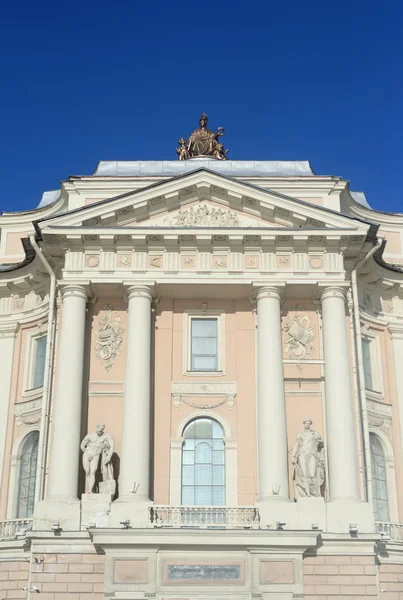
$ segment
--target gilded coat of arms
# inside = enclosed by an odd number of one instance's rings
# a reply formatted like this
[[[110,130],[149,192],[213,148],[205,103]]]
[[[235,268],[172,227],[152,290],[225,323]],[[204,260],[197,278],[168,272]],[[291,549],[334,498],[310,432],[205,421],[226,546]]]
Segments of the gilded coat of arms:
[[[285,351],[291,358],[302,359],[311,355],[313,349],[312,342],[314,337],[313,333],[313,329],[310,325],[309,319],[306,315],[302,317],[298,311],[285,324],[284,328],[289,337],[285,342]]]
[[[122,336],[123,330],[121,326],[121,320],[116,311],[113,307],[108,306],[104,314],[100,317],[95,349],[97,358],[98,358],[102,361],[103,365],[107,371],[111,368],[115,359],[120,353],[120,349],[122,342]]]

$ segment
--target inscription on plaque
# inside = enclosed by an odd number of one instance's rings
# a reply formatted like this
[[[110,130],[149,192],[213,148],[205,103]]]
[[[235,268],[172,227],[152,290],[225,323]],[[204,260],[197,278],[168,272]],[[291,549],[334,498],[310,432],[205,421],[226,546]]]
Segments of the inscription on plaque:
[[[168,580],[199,580],[206,581],[227,580],[232,581],[240,579],[240,565],[168,565]]]

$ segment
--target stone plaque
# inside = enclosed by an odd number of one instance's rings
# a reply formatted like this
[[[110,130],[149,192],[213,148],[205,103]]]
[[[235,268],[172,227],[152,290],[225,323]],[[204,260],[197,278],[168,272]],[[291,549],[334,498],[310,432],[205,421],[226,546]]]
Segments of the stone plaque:
[[[238,581],[240,578],[240,565],[168,565],[168,578],[170,581],[177,580],[224,581]]]

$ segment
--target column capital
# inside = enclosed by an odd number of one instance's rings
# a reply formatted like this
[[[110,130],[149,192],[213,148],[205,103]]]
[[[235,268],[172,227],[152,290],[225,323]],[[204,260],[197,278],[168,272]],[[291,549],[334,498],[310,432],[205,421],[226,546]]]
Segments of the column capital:
[[[153,298],[152,293],[152,287],[148,285],[140,284],[130,284],[124,286],[126,294],[126,297],[128,301],[136,297],[144,298],[149,300],[151,302]]]
[[[334,298],[336,297],[343,300],[344,302],[346,301],[347,293],[347,288],[335,285],[329,285],[323,289],[320,295],[322,301],[327,299],[330,298]]]
[[[86,300],[90,297],[90,293],[89,289],[86,285],[74,284],[64,284],[60,286],[62,299],[63,303],[67,297],[78,297],[82,298]]]
[[[271,286],[267,285],[259,288],[256,294],[256,299],[257,301],[264,298],[272,298],[276,299],[280,301],[282,300],[283,290],[283,286],[277,286],[273,285]]]
[[[403,340],[403,323],[401,324],[389,324],[388,327],[388,331],[391,336],[392,340]]]

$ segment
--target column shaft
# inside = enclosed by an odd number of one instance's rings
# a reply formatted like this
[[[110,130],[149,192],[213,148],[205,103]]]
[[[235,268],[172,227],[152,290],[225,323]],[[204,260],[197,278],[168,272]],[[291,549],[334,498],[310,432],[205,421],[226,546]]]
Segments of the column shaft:
[[[151,353],[151,306],[152,296],[149,288],[145,286],[130,286],[128,290],[128,321],[125,384],[124,389],[123,430],[122,438],[119,492],[121,497],[130,495],[133,500],[149,500],[150,446],[150,405]],[[137,488],[136,494],[132,491]]]
[[[359,500],[357,456],[356,440],[354,425],[355,421],[352,395],[350,359],[345,312],[345,292],[341,287],[326,288],[322,295],[323,340],[324,346],[327,438],[327,448],[329,475],[329,484],[330,500],[337,500],[346,499]]]
[[[56,388],[52,425],[52,437],[50,459],[50,467],[48,489],[48,496],[63,496],[73,498],[77,498],[79,464],[82,403],[83,369],[87,294],[84,286],[70,285],[64,288],[62,292],[63,310],[58,350],[56,376]]]
[[[280,302],[281,298],[279,290],[274,287],[264,287],[257,293],[258,337],[258,374],[257,378],[258,404],[258,452],[259,474],[259,500],[289,500],[287,448],[287,440],[282,349]]]

